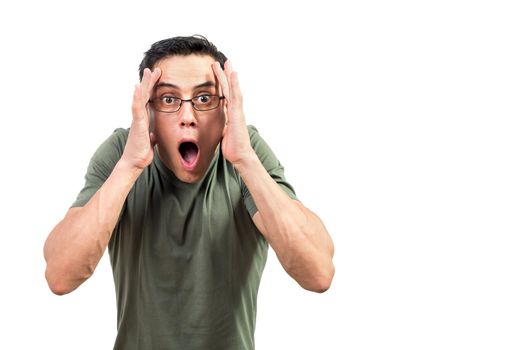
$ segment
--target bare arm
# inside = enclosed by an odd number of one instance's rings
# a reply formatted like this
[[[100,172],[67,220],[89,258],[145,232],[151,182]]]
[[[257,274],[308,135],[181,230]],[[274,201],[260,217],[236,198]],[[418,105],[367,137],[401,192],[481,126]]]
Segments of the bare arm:
[[[44,248],[44,255],[47,265],[45,275],[50,288],[55,294],[62,295],[74,290],[92,275],[107,246],[125,200],[129,192],[140,172],[128,166],[123,162],[119,161],[111,174],[103,185],[84,207],[69,209],[65,217],[52,231],[46,241]]]
[[[147,109],[147,103],[151,91],[161,73],[158,68],[152,73],[146,68],[141,84],[137,85],[134,92],[132,109],[133,119],[124,151],[122,156],[104,183],[83,208],[71,208],[63,219],[51,232],[44,245],[44,255],[47,265],[45,274],[49,287],[55,294],[62,295],[74,290],[92,275],[108,244],[129,191],[145,167],[151,163],[153,159],[154,136],[149,134],[149,113]]]
[[[334,253],[334,245],[326,229],[318,216],[298,202],[290,198],[271,177],[266,170],[251,146],[242,106],[242,96],[238,80],[237,73],[233,71],[231,64],[228,60],[223,71],[218,63],[213,64],[213,68],[222,88],[227,104],[227,123],[222,142],[222,151],[227,160],[232,163],[241,176],[253,199],[258,210],[253,217],[254,223],[275,251],[279,260],[288,274],[298,282],[305,289],[318,292],[324,292],[330,287],[334,272],[334,266],[332,260]]]
[[[254,152],[251,159],[236,166],[253,198],[258,210],[253,217],[254,223],[264,236],[275,252],[285,271],[304,288],[311,291],[324,292],[330,287],[335,270],[332,260],[334,253],[334,246],[331,238],[319,217],[296,200],[291,199],[269,175]]]

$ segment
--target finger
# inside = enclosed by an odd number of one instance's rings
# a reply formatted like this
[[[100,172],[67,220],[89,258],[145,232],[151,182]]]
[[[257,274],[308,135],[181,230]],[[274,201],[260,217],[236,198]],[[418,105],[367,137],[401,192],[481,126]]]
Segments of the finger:
[[[153,72],[148,68],[144,69],[141,85],[142,92],[142,97],[145,104],[149,101],[152,91],[154,87],[161,75],[161,69],[157,67]]]
[[[233,71],[233,69],[232,64],[230,60],[227,60],[224,65],[224,72],[227,78],[227,79],[229,86],[229,98],[232,99],[232,86],[231,75]]]
[[[230,95],[229,92],[229,83],[226,75],[221,67],[219,62],[215,62],[213,65],[213,69],[216,76],[219,82],[219,84],[222,90],[222,94],[226,97],[226,100],[228,100]]]
[[[161,75],[161,69],[157,67],[158,68],[155,68],[151,75],[149,82],[149,85],[147,90],[148,94],[148,101],[153,92],[153,90]]]
[[[132,107],[132,111],[133,119],[135,120],[139,120],[139,119],[144,117],[145,113],[144,112],[144,105],[142,101],[142,91],[141,86],[142,85],[139,84],[135,85],[135,87],[133,97]]]
[[[233,71],[233,69],[232,64],[230,60],[227,60],[224,65],[224,71],[226,75],[227,79],[230,84],[230,88],[231,86],[231,74]]]
[[[145,118],[148,112],[146,109],[146,105],[148,104],[152,91],[161,74],[160,68],[156,68],[153,72],[148,68],[144,68],[143,74],[141,83],[135,86],[132,109],[133,113],[133,116],[136,120]]]
[[[148,93],[149,91],[149,87],[151,79],[152,73],[150,69],[149,68],[145,68],[143,72],[142,80],[140,84],[141,91],[141,96],[143,104],[145,105],[149,99]]]
[[[137,121],[142,120],[146,117],[147,113],[145,107],[148,101],[147,91],[146,87],[147,87],[151,78],[151,73],[150,69],[146,68],[143,72],[142,81],[136,85],[133,97],[132,109],[133,119]]]
[[[224,71],[227,77],[229,84],[229,90],[230,100],[232,104],[242,103],[242,97],[238,80],[238,74],[233,69],[232,62],[229,60],[225,62]]]
[[[218,80],[222,90],[222,93],[225,97],[228,101],[230,96],[229,91],[229,86],[228,81],[226,75],[222,69],[219,62],[214,62],[212,66],[214,72]]]
[[[238,73],[236,72],[231,72],[230,85],[231,104],[238,105],[242,108],[242,96],[238,79]]]

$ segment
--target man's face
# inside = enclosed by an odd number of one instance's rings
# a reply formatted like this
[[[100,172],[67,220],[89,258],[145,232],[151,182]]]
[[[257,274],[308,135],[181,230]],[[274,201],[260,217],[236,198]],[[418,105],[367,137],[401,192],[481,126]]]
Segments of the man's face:
[[[197,182],[204,176],[214,156],[221,138],[225,122],[224,102],[222,100],[217,108],[206,111],[196,111],[190,102],[183,102],[181,108],[177,112],[169,113],[154,111],[155,119],[155,133],[160,157],[165,165],[169,167],[180,180],[189,183]],[[202,95],[221,95],[218,82],[212,69],[212,65],[215,60],[210,56],[190,55],[188,56],[173,56],[163,59],[156,63],[154,68],[159,67],[162,73],[152,94],[153,98],[163,97],[166,101],[171,101],[170,96],[186,100]]]

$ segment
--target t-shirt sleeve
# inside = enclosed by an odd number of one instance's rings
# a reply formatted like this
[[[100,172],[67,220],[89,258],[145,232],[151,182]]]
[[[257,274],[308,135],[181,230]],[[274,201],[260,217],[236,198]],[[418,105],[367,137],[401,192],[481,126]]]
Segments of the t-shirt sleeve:
[[[127,140],[128,130],[119,128],[114,131],[112,135],[103,142],[98,148],[90,160],[85,177],[85,184],[71,207],[81,207],[85,205],[104,183],[111,173],[122,154]]]
[[[248,128],[251,144],[261,162],[268,173],[285,192],[293,199],[298,200],[294,190],[290,183],[285,179],[284,172],[284,168],[268,145],[259,134],[257,129],[253,126],[249,125]],[[257,212],[257,208],[253,199],[245,183],[241,180],[242,193],[245,205],[251,217]]]

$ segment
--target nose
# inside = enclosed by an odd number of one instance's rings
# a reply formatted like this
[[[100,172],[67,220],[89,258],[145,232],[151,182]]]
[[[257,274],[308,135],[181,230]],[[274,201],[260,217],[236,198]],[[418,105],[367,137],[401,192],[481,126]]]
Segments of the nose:
[[[179,111],[180,117],[179,123],[181,127],[193,127],[197,125],[197,121],[195,117],[195,110],[194,110],[191,102],[189,101],[183,101],[182,105]]]

